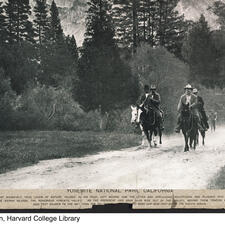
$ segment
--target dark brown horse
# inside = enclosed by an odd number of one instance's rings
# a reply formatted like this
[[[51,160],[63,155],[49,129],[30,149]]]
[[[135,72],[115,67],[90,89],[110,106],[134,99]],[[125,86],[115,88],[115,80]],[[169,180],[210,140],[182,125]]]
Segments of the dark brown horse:
[[[197,137],[198,129],[196,120],[194,116],[189,107],[189,104],[185,105],[183,103],[183,109],[181,113],[181,129],[184,136],[185,142],[185,146],[184,150],[185,152],[189,151],[189,147],[196,149],[197,141]],[[189,144],[190,142],[190,146]]]
[[[143,107],[141,109],[142,111],[140,121],[141,121],[141,125],[149,143],[150,147],[152,146],[152,140],[155,147],[157,146],[157,142],[154,140],[153,139],[153,134],[156,138],[156,136],[159,136],[159,144],[162,144],[162,132],[160,128],[159,118],[158,118],[156,113],[152,106],[147,108]]]
[[[155,110],[151,107],[147,107],[149,108],[147,109],[144,107],[133,106],[131,107],[132,111],[132,114],[131,123],[140,125],[141,130],[143,131],[148,141],[150,148],[152,145],[152,140],[155,147],[157,146],[157,143],[155,139],[156,136],[159,136],[159,144],[162,144],[162,132],[160,128],[159,118],[157,118]]]

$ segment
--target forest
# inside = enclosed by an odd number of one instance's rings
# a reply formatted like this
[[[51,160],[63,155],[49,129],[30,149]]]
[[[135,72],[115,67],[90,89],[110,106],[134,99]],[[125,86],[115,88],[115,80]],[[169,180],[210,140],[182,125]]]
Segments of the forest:
[[[122,133],[132,133],[136,130],[130,125],[130,105],[135,104],[143,90],[144,84],[156,84],[157,90],[161,94],[162,102],[162,108],[165,113],[165,133],[173,132],[177,117],[176,107],[185,85],[189,83],[198,88],[206,103],[207,114],[213,110],[217,111],[220,119],[225,119],[223,115],[224,108],[225,64],[225,4],[218,0],[208,9],[216,15],[218,19],[219,29],[213,30],[209,26],[203,14],[197,22],[187,20],[175,10],[179,0],[89,0],[86,15],[86,26],[85,37],[82,47],[77,47],[75,35],[66,36],[61,25],[58,7],[54,1],[49,6],[45,0],[36,0],[35,7],[31,8],[29,0],[8,0],[4,3],[0,2],[0,127],[1,131],[24,130],[108,131],[118,131]]]

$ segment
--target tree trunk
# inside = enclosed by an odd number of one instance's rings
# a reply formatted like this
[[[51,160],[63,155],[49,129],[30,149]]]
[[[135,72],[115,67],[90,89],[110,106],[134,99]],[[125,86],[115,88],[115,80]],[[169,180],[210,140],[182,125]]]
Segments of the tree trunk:
[[[137,26],[138,28],[137,22],[138,24],[137,17],[137,0],[133,0],[132,8],[133,10],[133,50],[134,54],[136,52],[137,44]]]

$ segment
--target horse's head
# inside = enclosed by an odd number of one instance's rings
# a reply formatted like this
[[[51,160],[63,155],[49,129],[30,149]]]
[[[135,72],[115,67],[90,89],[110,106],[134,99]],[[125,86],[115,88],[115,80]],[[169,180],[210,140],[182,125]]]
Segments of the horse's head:
[[[140,115],[142,111],[136,106],[131,106],[131,111],[132,109],[131,114],[131,124],[139,124],[140,122]]]

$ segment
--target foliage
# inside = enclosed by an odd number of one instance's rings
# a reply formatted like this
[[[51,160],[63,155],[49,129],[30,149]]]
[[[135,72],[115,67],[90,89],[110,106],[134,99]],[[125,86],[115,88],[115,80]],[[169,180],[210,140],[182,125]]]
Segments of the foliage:
[[[39,124],[34,125],[33,129],[42,128],[73,129],[73,122],[80,118],[83,112],[78,103],[74,102],[70,93],[66,90],[62,88],[58,89],[51,87],[47,87],[43,85],[38,85],[33,88],[29,88],[23,95],[18,98],[17,103],[17,110],[20,111],[27,113],[25,114],[35,115],[37,120],[39,121]],[[32,121],[30,121],[31,125],[32,127]]]
[[[33,45],[25,41],[20,43],[16,43],[9,45],[0,47],[0,67],[4,68],[5,74],[11,81],[11,85],[13,90],[17,92],[17,94],[21,94],[28,86],[30,82],[34,82],[36,75],[37,77],[37,72],[38,64],[36,60],[36,54],[35,49]]]
[[[50,24],[49,37],[51,42],[55,42],[60,41],[63,39],[63,31],[62,29],[60,20],[59,15],[58,9],[54,0],[53,0],[51,5],[50,12],[51,16],[50,17]]]
[[[39,45],[42,45],[42,42],[46,42],[47,40],[47,32],[49,31],[50,27],[49,28],[48,14],[46,0],[36,0],[36,4],[34,8],[35,18],[33,22],[34,22],[35,34],[38,39]]]
[[[5,18],[3,4],[4,3],[0,2],[0,44],[2,45],[6,40],[7,35],[6,28],[6,16]]]
[[[179,14],[176,8],[178,0],[135,0],[131,1],[117,0],[115,3],[115,7],[113,7],[112,15],[114,20],[117,42],[123,47],[134,47],[138,45],[143,42],[148,43],[152,46],[163,46],[172,53],[176,54],[176,56],[181,57],[181,51],[182,41],[188,28],[189,24],[184,20],[184,16]]]
[[[184,43],[183,48],[183,55],[190,67],[190,81],[203,84],[208,87],[213,87],[216,83],[217,78],[218,70],[216,59],[216,51],[214,43],[213,44],[212,34],[209,27],[207,22],[202,14],[199,21],[194,24],[187,37]]]
[[[10,83],[10,80],[5,77],[4,71],[1,67],[0,70],[0,129],[3,130],[7,130],[11,128],[12,127],[11,118],[12,120],[13,109],[16,97],[16,94],[12,91]]]
[[[32,23],[33,22],[29,21],[29,17],[31,14],[31,8],[29,4],[29,0],[16,0],[18,1],[13,0],[9,0],[7,1],[5,6],[6,22],[8,34],[8,39],[9,43],[15,42],[19,42],[25,40],[32,42],[33,42],[34,33],[33,32]]]
[[[132,77],[129,66],[122,61],[120,57],[119,52],[114,40],[114,36],[115,36],[111,18],[109,14],[110,6],[106,0],[96,1],[98,0],[91,0],[89,3],[90,7],[89,8],[86,24],[87,25],[83,47],[81,51],[81,57],[79,61],[78,69],[79,83],[77,93],[78,101],[84,106],[87,111],[101,108],[103,114],[106,112],[119,107],[125,107],[133,101],[137,94],[137,88],[134,77]]]

